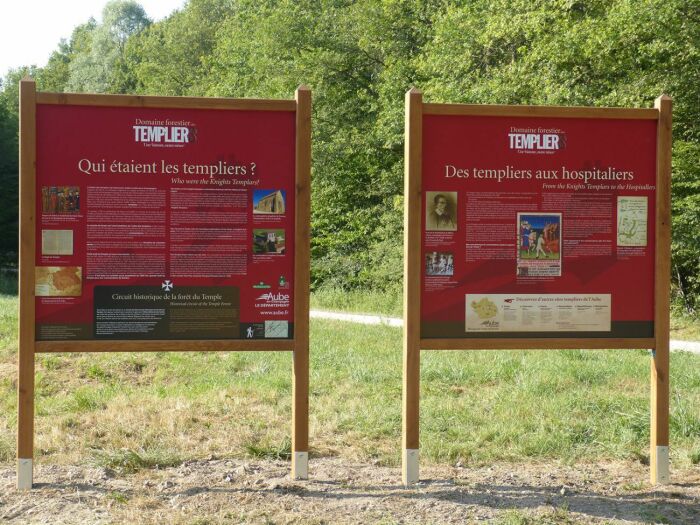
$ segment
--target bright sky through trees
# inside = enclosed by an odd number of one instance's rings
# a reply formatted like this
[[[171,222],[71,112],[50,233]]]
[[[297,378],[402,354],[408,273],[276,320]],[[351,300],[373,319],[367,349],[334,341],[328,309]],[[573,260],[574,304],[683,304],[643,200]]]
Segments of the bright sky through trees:
[[[91,16],[100,21],[103,7],[109,0],[69,0],[65,2],[58,2],[54,0],[5,0],[0,3],[0,75],[4,75],[8,69],[29,65],[45,66],[50,55],[57,47],[61,38],[69,39],[72,31],[78,25],[87,21]],[[139,0],[150,19],[155,20],[162,19],[174,10],[182,7],[186,0]]]

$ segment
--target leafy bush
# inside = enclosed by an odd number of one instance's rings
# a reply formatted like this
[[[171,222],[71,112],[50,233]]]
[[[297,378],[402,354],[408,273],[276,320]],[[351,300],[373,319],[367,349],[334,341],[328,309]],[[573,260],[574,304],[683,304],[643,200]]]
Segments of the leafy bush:
[[[700,3],[686,0],[602,1],[557,0],[513,1],[372,0],[322,2],[318,0],[192,0],[165,19],[151,24],[139,6],[118,0],[109,4],[101,23],[91,19],[76,28],[68,42],[62,42],[45,68],[31,70],[42,90],[92,89],[143,94],[289,98],[298,84],[307,83],[313,90],[312,278],[313,288],[397,290],[402,277],[402,225],[404,93],[413,85],[423,89],[427,102],[451,102],[651,107],[656,97],[665,92],[674,98],[673,276],[676,305],[690,313],[697,313],[700,282],[698,226],[700,207],[698,197],[700,126]],[[4,204],[0,216],[4,231],[16,231],[16,82],[26,71],[11,71],[0,89],[0,187]],[[17,238],[6,235],[0,251],[11,251]],[[95,63],[108,66],[108,70],[85,67]]]
[[[676,141],[673,151],[672,214],[672,281],[678,305],[687,313],[696,314],[700,305],[700,144],[683,141]]]

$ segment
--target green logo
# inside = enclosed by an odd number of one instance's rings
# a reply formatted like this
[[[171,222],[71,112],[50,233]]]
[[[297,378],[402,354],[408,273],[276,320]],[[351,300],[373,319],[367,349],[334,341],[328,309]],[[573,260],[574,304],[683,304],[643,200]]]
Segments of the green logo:
[[[253,288],[258,289],[266,289],[270,288],[270,285],[267,284],[262,281],[257,284],[253,285]]]

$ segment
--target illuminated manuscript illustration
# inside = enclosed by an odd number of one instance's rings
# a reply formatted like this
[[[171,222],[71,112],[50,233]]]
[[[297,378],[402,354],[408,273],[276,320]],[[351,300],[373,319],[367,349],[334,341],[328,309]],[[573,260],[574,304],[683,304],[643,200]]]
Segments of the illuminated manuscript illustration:
[[[517,267],[517,275],[521,277],[552,277],[561,275],[561,234],[562,218],[561,213],[532,213],[517,213],[517,242],[518,246]]]

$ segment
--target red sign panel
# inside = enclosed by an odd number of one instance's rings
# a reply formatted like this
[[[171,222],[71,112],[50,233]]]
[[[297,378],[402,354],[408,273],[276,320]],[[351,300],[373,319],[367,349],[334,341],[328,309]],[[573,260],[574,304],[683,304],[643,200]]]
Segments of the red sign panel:
[[[656,158],[656,120],[423,115],[421,338],[585,337],[654,337],[654,261]]]
[[[36,223],[36,340],[293,339],[295,118],[294,111],[261,111],[106,107],[38,104],[37,108]]]

